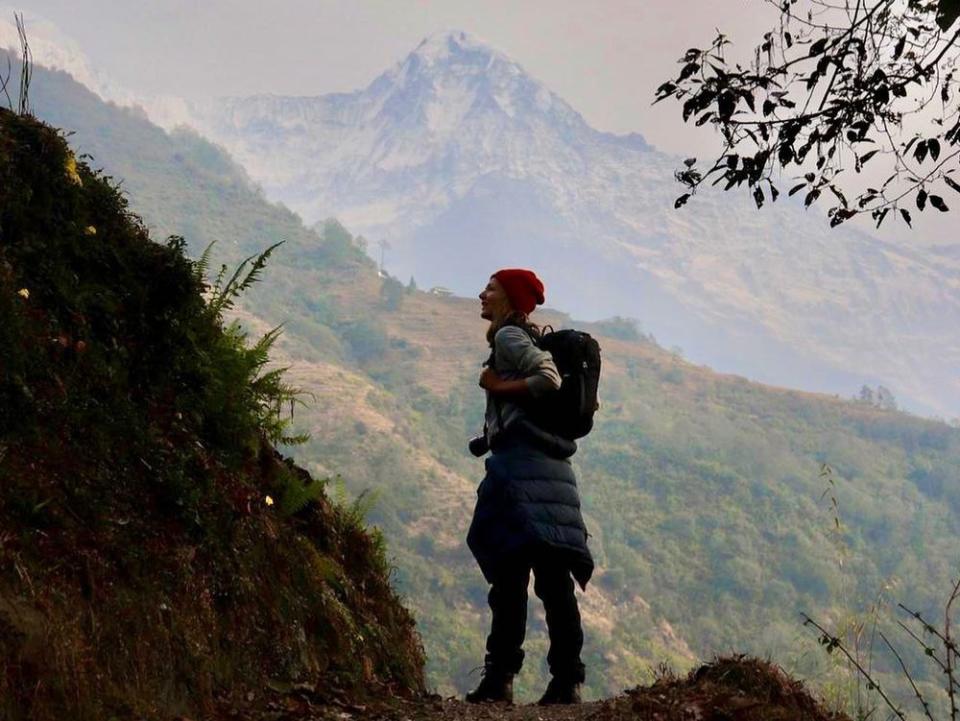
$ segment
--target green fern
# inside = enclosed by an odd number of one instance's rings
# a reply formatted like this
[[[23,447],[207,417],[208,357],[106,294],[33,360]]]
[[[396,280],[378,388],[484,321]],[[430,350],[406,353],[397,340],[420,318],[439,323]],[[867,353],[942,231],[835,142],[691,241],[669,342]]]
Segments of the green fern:
[[[221,271],[212,287],[211,296],[208,302],[208,311],[214,318],[221,319],[223,312],[233,307],[234,302],[237,297],[259,279],[260,274],[272,252],[286,241],[279,241],[269,247],[261,253],[252,255],[243,260],[226,283],[222,285],[222,279],[225,274],[226,266],[222,266]],[[246,275],[240,279],[251,260],[252,264]]]
[[[292,516],[304,509],[310,503],[320,500],[324,494],[324,490],[327,480],[317,480],[312,478],[305,482],[300,477],[289,477],[279,500],[279,509],[284,516]]]
[[[205,282],[207,270],[208,269],[211,252],[216,242],[215,240],[209,243],[198,260],[193,263],[193,268],[194,278],[201,282]],[[218,276],[218,284],[220,279]]]
[[[252,414],[258,426],[271,443],[290,446],[302,444],[309,440],[309,433],[291,434],[289,429],[293,422],[296,404],[306,405],[301,396],[312,395],[285,382],[286,367],[264,370],[270,359],[270,351],[282,332],[282,324],[270,330],[251,347],[246,344],[247,335],[237,320],[222,328],[224,338],[233,351],[231,355],[238,363],[231,377],[243,380],[235,387],[242,387],[244,403]],[[228,266],[222,264],[215,280],[207,286],[209,291],[206,312],[214,322],[222,325],[223,312],[233,307],[235,300],[248,288],[259,279],[266,262],[274,250],[284,242],[280,240],[262,252],[245,258],[224,284]],[[209,267],[214,241],[207,246],[199,259],[193,263],[194,278],[203,283]],[[230,395],[235,388],[226,388],[222,391]],[[283,410],[289,408],[289,414],[284,418]]]
[[[344,507],[348,501],[348,496],[344,479],[339,474],[333,479],[332,486],[332,492],[331,494],[334,504],[339,507]]]
[[[304,433],[291,435],[286,430],[293,424],[295,405],[307,406],[300,396],[313,395],[285,382],[284,377],[290,366],[281,367],[262,372],[263,367],[268,363],[270,350],[281,334],[282,324],[270,330],[251,348],[246,351],[250,368],[250,389],[257,403],[261,425],[271,442],[289,445],[299,445],[309,440],[309,434]],[[285,406],[289,406],[289,415],[283,418],[282,414]]]
[[[333,481],[331,497],[335,505],[348,526],[359,528],[365,528],[367,524],[367,518],[370,512],[379,500],[381,493],[377,490],[365,489],[354,499],[350,501],[344,480],[341,476],[337,475]]]

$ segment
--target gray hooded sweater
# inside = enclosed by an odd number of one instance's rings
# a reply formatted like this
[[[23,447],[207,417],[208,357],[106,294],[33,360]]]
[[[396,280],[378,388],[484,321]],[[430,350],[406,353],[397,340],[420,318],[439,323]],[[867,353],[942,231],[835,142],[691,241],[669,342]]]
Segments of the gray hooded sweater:
[[[518,326],[504,326],[498,330],[494,337],[495,354],[493,368],[500,377],[507,380],[525,379],[533,398],[537,398],[549,392],[560,388],[561,378],[550,353],[537,347],[528,333]],[[488,391],[485,416],[486,433],[488,444],[502,430],[507,429],[526,413],[520,406],[508,400],[495,399]]]

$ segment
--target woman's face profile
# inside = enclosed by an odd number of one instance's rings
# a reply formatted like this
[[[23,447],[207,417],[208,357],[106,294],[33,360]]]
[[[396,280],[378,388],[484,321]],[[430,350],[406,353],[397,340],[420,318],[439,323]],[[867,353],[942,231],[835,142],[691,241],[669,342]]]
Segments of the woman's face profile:
[[[481,318],[492,321],[501,319],[507,316],[511,310],[510,302],[502,286],[496,278],[491,277],[484,290],[478,295],[481,302]]]

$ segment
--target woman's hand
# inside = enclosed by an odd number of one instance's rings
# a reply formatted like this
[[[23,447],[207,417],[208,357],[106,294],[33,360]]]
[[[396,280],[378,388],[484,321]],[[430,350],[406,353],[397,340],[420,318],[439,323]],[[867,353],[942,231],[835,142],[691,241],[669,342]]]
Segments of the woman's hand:
[[[529,386],[524,379],[510,380],[502,379],[491,367],[485,367],[481,373],[479,381],[479,385],[493,395],[514,398],[525,398],[530,396]]]
[[[479,381],[479,385],[486,390],[492,393],[496,393],[498,388],[503,381],[491,367],[485,367],[480,375]]]

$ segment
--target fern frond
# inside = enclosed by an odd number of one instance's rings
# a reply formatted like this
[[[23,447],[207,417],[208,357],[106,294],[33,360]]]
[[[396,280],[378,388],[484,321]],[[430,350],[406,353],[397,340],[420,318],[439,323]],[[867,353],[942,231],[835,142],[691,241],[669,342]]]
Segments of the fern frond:
[[[324,494],[324,488],[326,481],[313,479],[306,482],[297,477],[290,477],[284,489],[280,499],[280,507],[281,513],[287,516],[295,515],[312,502],[318,501]]]
[[[206,281],[206,275],[208,268],[212,249],[216,242],[216,240],[212,240],[208,245],[203,252],[198,260],[194,264],[193,268],[195,280],[205,283]]]
[[[216,318],[220,318],[223,312],[232,307],[234,299],[237,280],[247,265],[255,256],[252,255],[242,261],[236,269],[231,277],[222,288],[218,285],[209,303],[209,312]]]
[[[332,497],[335,504],[342,507],[347,503],[347,494],[345,482],[342,476],[338,474],[333,481]]]
[[[225,285],[220,288],[219,281],[208,306],[209,312],[216,318],[220,318],[225,311],[233,307],[234,299],[259,279],[260,274],[272,252],[286,241],[279,241],[260,253],[249,256],[241,262]],[[244,272],[252,260],[252,264],[246,275],[240,280]]]
[[[219,271],[214,283],[212,287],[215,293],[219,293],[220,291],[222,282],[227,270],[227,264],[222,264]]]
[[[267,357],[273,345],[282,333],[283,323],[265,333],[249,351],[257,357]]]
[[[291,436],[280,436],[279,440],[281,444],[288,446],[301,445],[309,441],[311,437],[309,433],[301,433]]]
[[[259,279],[259,275],[273,251],[286,241],[279,241],[269,247],[258,256],[254,262],[248,274],[236,289],[236,294],[241,293]]]
[[[361,527],[366,525],[367,518],[370,512],[379,500],[380,494],[378,490],[364,489],[350,505],[347,511],[348,517],[354,524]]]

